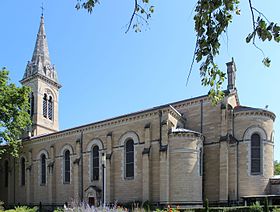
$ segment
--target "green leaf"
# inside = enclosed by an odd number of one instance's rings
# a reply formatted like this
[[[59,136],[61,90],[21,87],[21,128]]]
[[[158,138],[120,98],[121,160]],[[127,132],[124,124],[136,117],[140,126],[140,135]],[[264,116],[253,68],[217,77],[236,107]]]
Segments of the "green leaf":
[[[280,41],[280,35],[276,36],[274,36],[274,40],[279,43]]]
[[[246,42],[249,43],[252,39],[254,36],[253,32],[252,34],[250,33],[246,38]]]
[[[238,8],[237,7],[235,11],[236,15],[241,15],[241,10]]]
[[[152,13],[154,13],[154,6],[150,6],[149,11]]]
[[[270,67],[271,63],[271,60],[267,57],[263,59],[262,62],[266,67]]]
[[[273,28],[273,32],[275,33],[280,31],[280,25],[279,27],[276,23]]]
[[[21,143],[18,139],[22,134],[28,125],[31,124],[30,116],[28,112],[29,108],[29,98],[30,88],[24,87],[16,87],[16,85],[9,82],[9,76],[8,78],[9,73],[4,67],[0,72],[0,133],[0,143],[5,142],[7,143],[8,147],[11,151],[11,155],[15,157],[18,156],[18,152],[21,145]]]
[[[266,30],[266,22],[262,19],[261,19],[258,24],[259,27],[264,30],[265,28]]]
[[[271,30],[274,24],[272,21],[267,28],[268,31]]]

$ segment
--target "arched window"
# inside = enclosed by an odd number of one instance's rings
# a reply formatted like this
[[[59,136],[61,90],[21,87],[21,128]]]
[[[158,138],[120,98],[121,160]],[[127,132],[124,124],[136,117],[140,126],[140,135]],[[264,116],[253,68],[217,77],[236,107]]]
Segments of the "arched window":
[[[98,146],[94,146],[92,149],[92,180],[99,180],[99,148]]]
[[[25,184],[25,158],[21,158],[20,164],[21,168],[20,167],[21,171],[21,185],[24,186]]]
[[[9,165],[8,161],[5,161],[4,167],[5,177],[5,187],[8,187],[9,175]]]
[[[134,143],[132,139],[129,139],[125,144],[125,177],[128,178],[133,178],[134,176]]]
[[[43,154],[41,156],[41,183],[42,185],[46,184],[46,156],[47,155]]]
[[[70,151],[68,150],[67,149],[64,153],[64,183],[70,183]]]
[[[261,142],[260,135],[255,133],[251,136],[251,174],[260,174],[261,172]]]
[[[34,96],[33,91],[31,94],[30,92],[29,99],[29,104],[30,108],[28,112],[30,115],[31,117],[31,119],[34,113]]]
[[[48,119],[52,120],[53,118],[53,101],[51,96],[49,96],[48,105]]]
[[[47,94],[44,94],[43,101],[43,115],[46,119],[47,117]]]

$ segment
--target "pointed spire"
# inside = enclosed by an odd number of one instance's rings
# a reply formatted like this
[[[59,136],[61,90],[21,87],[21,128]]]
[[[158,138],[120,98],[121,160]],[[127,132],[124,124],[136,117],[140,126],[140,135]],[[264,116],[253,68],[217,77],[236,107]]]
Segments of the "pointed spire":
[[[32,62],[38,63],[40,59],[42,60],[43,64],[50,64],[49,52],[48,48],[47,41],[44,24],[44,18],[42,15],[41,18],[39,30],[37,36],[37,38],[33,54],[32,58]]]
[[[58,80],[56,71],[54,65],[51,64],[48,47],[47,41],[44,24],[44,17],[42,12],[41,19],[39,29],[37,36],[36,42],[31,61],[28,61],[23,79],[24,80],[34,75],[38,74],[42,75],[55,82],[56,83],[58,83]]]

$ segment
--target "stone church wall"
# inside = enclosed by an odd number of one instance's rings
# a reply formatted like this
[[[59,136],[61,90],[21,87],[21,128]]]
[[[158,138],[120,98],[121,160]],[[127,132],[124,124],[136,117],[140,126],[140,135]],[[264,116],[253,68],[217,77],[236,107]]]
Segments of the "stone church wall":
[[[236,110],[233,123],[231,117],[231,110],[227,103],[227,98],[223,103],[226,107],[221,104],[213,107],[209,101],[208,96],[195,99],[183,101],[173,104],[173,108],[167,105],[154,110],[150,110],[75,128],[44,136],[40,136],[24,141],[24,147],[20,156],[26,158],[26,186],[20,186],[20,158],[16,160],[15,191],[13,180],[14,168],[13,159],[9,158],[9,187],[4,187],[4,171],[0,173],[0,198],[6,202],[28,203],[59,204],[81,199],[81,176],[80,172],[81,164],[81,144],[83,155],[83,197],[86,202],[90,196],[101,201],[103,186],[101,156],[106,153],[106,202],[112,202],[116,201],[122,202],[150,200],[155,203],[183,203],[191,204],[201,202],[203,196],[213,202],[220,202],[235,201],[245,195],[264,194],[269,192],[268,182],[273,173],[273,117],[269,112],[261,114],[256,112],[247,114]],[[251,176],[249,171],[250,152],[249,140],[251,129],[260,129],[259,133],[263,135],[263,175]],[[124,143],[129,137],[134,139],[134,179],[124,179]],[[172,130],[177,128],[189,129],[203,133],[203,175],[199,176],[199,158],[198,154],[199,140],[194,133],[183,132],[175,135]],[[91,180],[91,150],[94,145],[99,145],[100,167],[99,180]],[[70,152],[71,174],[70,183],[63,183],[63,154],[67,148]],[[40,181],[40,153],[45,153],[47,157],[47,184],[41,185]],[[0,163],[3,171],[5,158]],[[178,115],[175,110],[179,111],[183,116]],[[228,135],[233,134],[233,138]]]
[[[216,165],[219,164],[219,154],[217,154],[219,151],[219,144],[216,143],[220,138],[220,134],[221,114],[220,105],[213,107],[208,98],[202,98],[197,100],[192,104],[188,105],[175,107],[177,109],[187,117],[187,128],[200,132],[202,132],[205,137],[204,146],[204,176],[206,176],[204,179],[204,195],[211,201],[217,201],[219,198],[219,176],[218,178],[219,170],[219,166]]]
[[[199,161],[200,148],[202,148],[202,141],[200,136],[195,136],[182,133],[177,134],[170,134],[169,152],[170,158],[170,172],[169,176],[170,182],[170,202],[176,202],[179,204],[187,203],[188,204],[202,204],[202,177],[200,174],[200,159]]]
[[[240,112],[236,113],[235,122],[236,127],[235,134],[236,138],[241,141],[239,144],[239,181],[238,183],[240,196],[245,196],[257,194],[269,194],[269,180],[273,175],[273,148],[274,144],[273,137],[273,120],[271,117],[269,112],[265,112],[261,113],[258,111],[254,111],[248,112]],[[251,136],[254,132],[261,136],[261,174],[257,175],[251,174],[250,169],[250,156],[251,152],[250,147]]]

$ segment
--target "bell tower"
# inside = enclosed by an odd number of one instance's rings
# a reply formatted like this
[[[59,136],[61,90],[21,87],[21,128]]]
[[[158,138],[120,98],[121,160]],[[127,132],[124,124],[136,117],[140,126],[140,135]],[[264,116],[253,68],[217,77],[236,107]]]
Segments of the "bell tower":
[[[23,86],[27,86],[31,88],[30,101],[30,113],[32,121],[31,129],[28,129],[32,136],[36,136],[55,132],[59,130],[58,110],[59,90],[61,86],[58,81],[57,73],[55,67],[51,64],[47,42],[44,24],[44,17],[42,13],[41,17],[39,29],[37,36],[36,42],[31,61],[28,61],[23,78],[20,82]]]

